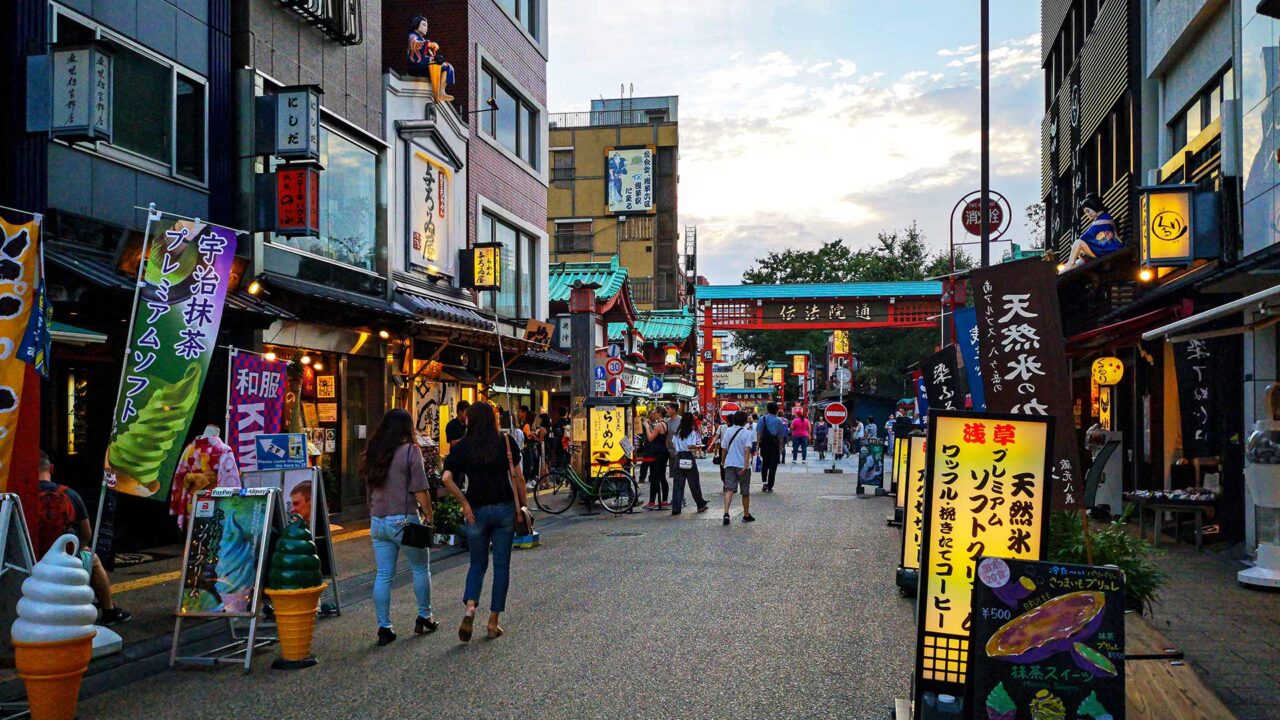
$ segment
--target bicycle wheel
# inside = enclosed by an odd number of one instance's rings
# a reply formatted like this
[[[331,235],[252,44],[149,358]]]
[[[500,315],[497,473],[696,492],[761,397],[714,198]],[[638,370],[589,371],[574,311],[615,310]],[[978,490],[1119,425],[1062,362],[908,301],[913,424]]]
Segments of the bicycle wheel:
[[[604,474],[599,480],[598,497],[603,507],[609,512],[615,514],[621,514],[630,511],[637,503],[639,494],[638,485],[631,475],[623,470],[615,469]]]
[[[545,474],[539,478],[532,493],[535,504],[540,510],[552,514],[562,514],[574,504],[576,497],[576,488],[567,473],[557,470]]]

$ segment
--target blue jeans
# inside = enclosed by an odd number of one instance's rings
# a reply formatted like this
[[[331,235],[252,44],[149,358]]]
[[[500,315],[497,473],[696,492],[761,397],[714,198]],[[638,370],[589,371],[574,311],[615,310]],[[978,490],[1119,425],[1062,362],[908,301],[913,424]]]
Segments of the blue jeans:
[[[792,455],[793,463],[796,459],[797,455],[800,455],[801,459],[807,460],[808,437],[793,437],[792,442]]]
[[[390,609],[392,582],[396,569],[399,551],[403,550],[412,572],[414,590],[418,606],[418,615],[427,618],[431,617],[431,584],[428,549],[401,546],[401,538],[408,516],[404,515],[371,517],[370,533],[375,559],[376,569],[373,591],[376,618],[379,627],[391,628]]]
[[[494,569],[490,611],[497,613],[504,612],[510,577],[510,562],[514,536],[515,508],[513,503],[483,505],[472,509],[477,522],[464,524],[470,555],[470,566],[467,574],[463,602],[475,601],[478,605],[488,565],[491,545]]]

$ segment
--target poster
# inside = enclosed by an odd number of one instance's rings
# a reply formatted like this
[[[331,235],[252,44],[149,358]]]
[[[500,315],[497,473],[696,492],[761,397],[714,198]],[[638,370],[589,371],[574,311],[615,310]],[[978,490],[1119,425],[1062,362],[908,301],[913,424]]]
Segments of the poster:
[[[304,467],[299,469],[257,472],[244,475],[245,486],[252,488],[275,488],[280,490],[285,517],[289,518],[294,514],[300,515],[307,524],[312,535],[316,538],[316,525],[313,501],[316,495],[315,482],[317,469]],[[321,487],[319,494],[324,493]]]
[[[655,146],[642,146],[622,148],[607,148],[605,152],[606,160],[606,205],[608,213],[656,213],[654,194]]]
[[[923,693],[947,693],[961,697],[968,674],[969,641],[972,622],[971,599],[978,559],[985,555],[1014,559],[1040,560],[1047,533],[1047,493],[1053,418],[933,410],[929,426],[919,598],[917,608],[916,708],[924,708]]]
[[[1200,339],[1171,343],[1172,348],[1179,406],[1184,456],[1188,458],[1217,457],[1221,452],[1221,444],[1215,421],[1219,414],[1217,405],[1218,393],[1214,391],[1216,362],[1222,353],[1222,341]]]
[[[948,345],[921,362],[921,370],[929,407],[941,410],[965,410],[963,395],[959,381],[959,371],[957,359],[957,346]]]
[[[408,238],[409,246],[408,258],[411,266],[428,270],[452,274],[456,249],[450,245],[449,201],[452,193],[452,174],[451,170],[415,146],[410,159],[410,185],[407,205],[409,216]]]
[[[619,460],[627,454],[622,444],[627,438],[627,419],[631,411],[628,405],[597,405],[589,407],[589,416],[590,436],[588,450],[592,468],[602,468]]]
[[[926,437],[913,435],[907,438],[909,446],[904,477],[899,486],[899,498],[904,507],[902,549],[900,560],[900,567],[919,571],[920,565],[921,544],[923,537],[923,518],[925,498],[926,448]]]
[[[231,350],[231,388],[228,407],[227,443],[235,449],[238,465],[242,472],[256,470],[256,457],[254,452],[254,438],[260,433],[277,433],[282,429],[287,361],[269,360],[259,354]]]
[[[255,450],[256,470],[279,470],[306,469],[308,462],[305,433],[279,433],[271,434],[261,433],[255,437]]]
[[[121,493],[167,501],[170,485],[216,343],[237,242],[237,232],[219,226],[165,217],[149,223],[151,233],[144,262],[144,285],[140,290],[126,358],[124,375],[115,406],[105,466],[105,484]]]
[[[337,451],[336,430],[332,428],[329,428],[324,430],[325,434],[324,452],[329,453],[333,453]]]
[[[978,562],[978,582],[974,585],[971,663],[971,695],[966,701],[972,720],[1060,717],[1082,720],[1123,720],[1125,714],[1124,574],[1120,569],[985,557]]]
[[[27,332],[39,282],[38,270],[40,222],[28,216],[28,222],[10,223],[6,216],[0,216],[0,230],[4,233],[0,247],[0,343],[6,343],[10,350],[0,361],[0,492],[8,487],[9,465],[17,432],[20,400],[22,396],[26,364],[13,349],[19,346]]]
[[[337,403],[319,403],[317,407],[318,411],[318,422],[323,423],[334,423],[338,422]]]
[[[977,322],[976,308],[972,307],[958,308],[954,314],[955,327],[973,410],[982,411],[987,410],[981,371],[980,337]]]
[[[316,376],[316,397],[319,399],[336,399],[336,387],[335,376],[332,375]]]
[[[858,452],[858,482],[862,485],[883,487],[884,475],[884,440],[880,438],[870,438],[861,440]]]
[[[317,404],[313,402],[304,402],[302,406],[304,418],[304,423],[306,426],[313,427],[319,423],[319,414]]]
[[[1074,424],[1074,414],[1058,299],[1056,269],[1051,263],[1030,259],[974,269],[971,274],[978,322],[985,399],[988,411],[1054,417],[1052,507],[1056,510],[1081,508],[1084,489]]]
[[[184,616],[251,616],[257,613],[258,581],[267,549],[267,538],[272,524],[277,490],[258,488],[245,490],[215,489],[196,498],[186,544],[177,613]]]

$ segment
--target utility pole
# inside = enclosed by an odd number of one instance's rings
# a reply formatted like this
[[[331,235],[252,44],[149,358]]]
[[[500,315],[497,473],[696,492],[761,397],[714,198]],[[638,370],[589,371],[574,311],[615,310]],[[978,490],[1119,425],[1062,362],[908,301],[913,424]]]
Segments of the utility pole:
[[[980,55],[981,76],[980,101],[981,126],[980,131],[981,143],[980,152],[981,214],[981,267],[987,267],[990,263],[990,234],[989,219],[990,169],[990,17],[989,0],[980,0],[981,24]]]

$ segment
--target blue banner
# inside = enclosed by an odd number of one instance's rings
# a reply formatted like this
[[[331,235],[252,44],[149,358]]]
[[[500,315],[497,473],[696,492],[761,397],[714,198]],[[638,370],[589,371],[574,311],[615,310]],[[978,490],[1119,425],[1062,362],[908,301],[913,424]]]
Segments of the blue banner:
[[[954,320],[973,407],[973,410],[981,412],[986,410],[986,402],[980,367],[979,336],[976,308],[966,307],[955,311]]]

